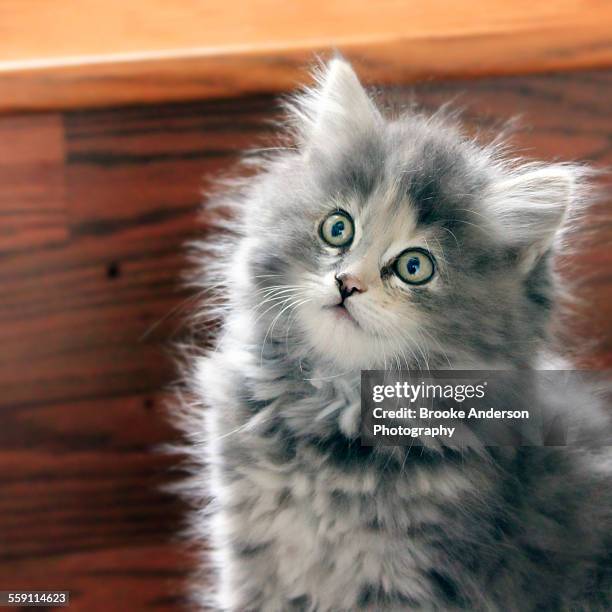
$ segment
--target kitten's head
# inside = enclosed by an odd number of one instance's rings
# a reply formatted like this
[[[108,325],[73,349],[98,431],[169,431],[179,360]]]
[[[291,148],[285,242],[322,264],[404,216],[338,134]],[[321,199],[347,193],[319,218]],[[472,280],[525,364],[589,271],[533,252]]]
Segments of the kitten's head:
[[[520,163],[501,159],[498,145],[481,146],[457,130],[441,114],[429,117],[413,113],[387,120],[361,86],[349,64],[336,58],[319,73],[316,86],[294,100],[291,108],[297,144],[270,160],[248,191],[244,216],[245,235],[233,264],[243,270],[234,286],[235,299],[252,311],[261,341],[283,345],[288,352],[342,369],[386,367],[419,368],[485,364],[490,367],[527,364],[545,333],[553,292],[549,255],[555,235],[576,195],[584,169],[566,164]]]

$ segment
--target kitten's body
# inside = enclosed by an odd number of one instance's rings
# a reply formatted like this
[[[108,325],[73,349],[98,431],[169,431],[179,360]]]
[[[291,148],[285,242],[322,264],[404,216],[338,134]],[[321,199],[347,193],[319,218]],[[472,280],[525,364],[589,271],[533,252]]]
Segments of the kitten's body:
[[[551,240],[566,207],[553,201],[575,198],[571,184],[579,169],[562,166],[536,166],[514,170],[440,124],[415,117],[385,125],[346,64],[335,61],[309,100],[299,102],[301,146],[270,161],[258,179],[235,196],[240,220],[240,242],[220,268],[229,303],[216,351],[196,360],[192,378],[197,401],[184,420],[196,464],[207,467],[193,479],[199,494],[213,493],[210,511],[195,520],[196,529],[211,542],[218,579],[213,606],[221,610],[275,612],[310,610],[319,612],[416,610],[604,610],[610,608],[610,453],[603,447],[472,449],[434,453],[420,448],[365,448],[359,445],[359,368],[533,368],[543,343],[554,290],[548,262]],[[427,287],[407,288],[388,276],[386,261],[406,247],[426,247],[436,254],[437,276]],[[356,220],[355,242],[339,255],[320,245],[316,225],[338,197]],[[350,321],[327,312],[337,289],[328,277],[346,266],[367,281],[369,293],[350,297]],[[559,410],[589,412],[594,428],[603,429],[594,400],[584,395],[584,406],[559,406]],[[353,105],[346,116],[342,104]]]

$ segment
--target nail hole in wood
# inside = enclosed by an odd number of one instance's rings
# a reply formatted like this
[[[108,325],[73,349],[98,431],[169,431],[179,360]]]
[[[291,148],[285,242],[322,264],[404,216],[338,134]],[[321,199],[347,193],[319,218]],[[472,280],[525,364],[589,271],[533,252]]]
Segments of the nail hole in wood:
[[[119,277],[121,273],[121,271],[119,263],[115,262],[111,262],[107,267],[107,277],[110,279],[114,279]]]

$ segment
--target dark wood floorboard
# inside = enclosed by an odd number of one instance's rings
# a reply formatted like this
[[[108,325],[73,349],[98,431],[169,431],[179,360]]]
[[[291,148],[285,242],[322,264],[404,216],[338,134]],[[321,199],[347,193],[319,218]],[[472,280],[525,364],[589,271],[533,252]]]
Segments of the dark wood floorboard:
[[[180,594],[192,561],[176,539],[186,509],[160,486],[176,478],[176,460],[154,450],[177,437],[164,418],[163,403],[174,374],[169,345],[184,334],[183,313],[189,309],[189,292],[181,287],[181,274],[188,268],[182,245],[204,229],[197,213],[201,192],[209,188],[213,177],[233,166],[242,148],[261,145],[273,130],[267,120],[277,115],[274,101],[265,97],[181,105],[0,118],[0,483],[0,588],[71,589],[73,610],[175,610],[185,606]],[[550,158],[590,160],[599,167],[612,166],[612,72],[591,73],[424,84],[416,87],[417,99],[429,108],[458,95],[457,104],[465,106],[468,124],[486,131],[519,113],[523,123],[514,140],[525,154]],[[563,323],[580,332],[579,340],[568,341],[568,351],[586,347],[583,364],[612,367],[612,225],[610,181],[603,178],[604,198],[588,212],[585,231],[575,239],[579,253],[563,258],[564,279],[577,285],[583,301]],[[405,89],[388,91],[389,99],[407,101],[413,94]]]

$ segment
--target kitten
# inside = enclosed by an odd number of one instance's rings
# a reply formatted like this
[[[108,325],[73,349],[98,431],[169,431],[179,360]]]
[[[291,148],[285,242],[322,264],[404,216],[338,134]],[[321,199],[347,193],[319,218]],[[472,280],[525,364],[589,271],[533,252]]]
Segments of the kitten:
[[[360,369],[534,369],[548,347],[550,314],[558,293],[550,262],[556,236],[569,210],[582,200],[588,171],[579,165],[527,163],[502,158],[500,144],[481,146],[464,135],[439,113],[429,118],[413,112],[391,120],[383,116],[346,62],[336,58],[318,72],[316,85],[289,103],[293,145],[265,157],[255,175],[216,200],[232,235],[205,260],[206,286],[221,284],[226,303],[219,312],[221,327],[215,350],[193,358],[191,384],[196,400],[182,415],[196,472],[191,485],[198,499],[213,498],[192,517],[197,537],[210,544],[216,583],[204,579],[198,588],[199,603],[219,610],[277,612],[309,610],[318,612],[416,610],[610,610],[610,455],[609,450],[554,447],[425,452],[405,447],[370,448],[359,446]]]

